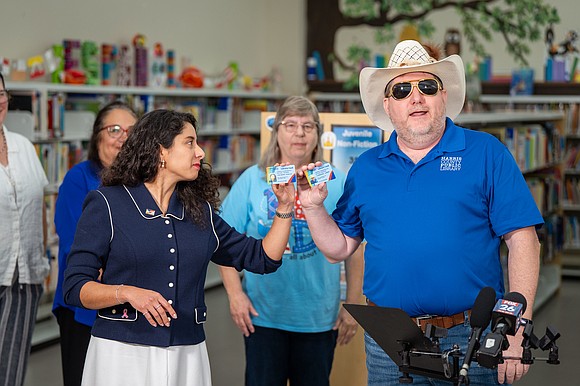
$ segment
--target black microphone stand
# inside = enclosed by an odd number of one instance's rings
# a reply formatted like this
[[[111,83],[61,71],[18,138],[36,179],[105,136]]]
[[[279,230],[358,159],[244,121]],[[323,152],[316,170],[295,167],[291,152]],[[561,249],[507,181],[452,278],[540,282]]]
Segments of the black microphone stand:
[[[504,357],[499,360],[508,359],[513,359],[520,360],[522,364],[526,364],[531,365],[536,360],[544,361],[549,364],[555,365],[560,364],[559,355],[559,349],[555,341],[562,335],[553,327],[549,325],[546,329],[546,334],[540,339],[533,333],[533,322],[530,320],[526,320],[524,330],[522,334],[523,338],[522,345],[523,350],[521,358],[517,357]],[[544,351],[549,351],[547,358],[540,358],[532,356],[532,349],[538,349],[538,348]]]
[[[522,364],[534,364],[534,358],[531,351],[533,349],[538,349],[539,339],[533,334],[533,323],[530,319],[529,321],[527,321],[522,334],[523,338],[522,345],[523,349],[521,361]]]
[[[427,324],[424,332],[417,326],[405,312],[400,309],[385,307],[374,307],[351,304],[342,305],[357,321],[399,368],[402,374],[398,381],[403,384],[409,384],[413,382],[412,374],[443,380],[458,386],[462,384],[469,384],[469,377],[459,378],[460,368],[459,359],[463,355],[458,344],[454,344],[450,350],[441,351],[439,339],[447,336],[447,330]],[[545,336],[539,339],[533,334],[533,323],[524,319],[522,323],[525,327],[522,340],[523,353],[522,357],[514,358],[502,357],[502,349],[507,340],[501,333],[495,333],[501,338],[497,348],[492,351],[482,351],[481,347],[475,353],[475,359],[482,367],[495,368],[504,359],[513,359],[520,360],[526,364],[531,364],[535,360],[545,360],[550,364],[560,364],[556,341],[561,335],[552,327],[547,327]],[[531,351],[536,348],[549,351],[548,359],[534,358]]]
[[[454,344],[451,350],[440,352],[439,338],[446,338],[449,330],[428,324],[427,323],[424,334],[426,338],[430,339],[433,344],[434,351],[423,351],[414,349],[411,343],[399,341],[397,342],[402,345],[403,349],[400,353],[401,363],[398,370],[403,374],[399,378],[399,383],[404,384],[410,384],[414,382],[411,373],[444,380],[451,382],[456,386],[460,385],[459,380],[459,374],[460,366],[459,361],[462,354],[458,345]],[[412,365],[411,357],[423,357],[440,358],[442,362],[443,372],[437,372],[426,369],[422,369]],[[449,362],[449,356],[452,356],[452,366]]]

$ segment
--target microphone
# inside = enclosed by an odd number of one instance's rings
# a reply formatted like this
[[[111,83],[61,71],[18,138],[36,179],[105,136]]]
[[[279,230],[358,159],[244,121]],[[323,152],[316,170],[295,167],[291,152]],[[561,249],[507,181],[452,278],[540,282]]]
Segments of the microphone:
[[[475,353],[479,347],[479,340],[483,332],[489,324],[491,319],[491,312],[494,306],[496,295],[495,290],[490,287],[484,287],[478,295],[473,306],[470,318],[470,326],[472,328],[467,349],[462,367],[459,373],[459,384],[463,383],[466,379],[470,365]]]
[[[508,335],[515,335],[521,323],[521,318],[527,307],[527,302],[524,296],[517,292],[510,292],[504,296],[504,299],[498,300],[492,312],[492,324],[494,332],[501,333],[503,336]]]
[[[522,321],[522,314],[525,312],[527,304],[525,297],[521,294],[517,292],[510,292],[504,296],[504,299],[498,300],[492,312],[492,332],[486,335],[483,341],[482,347],[476,353],[477,360],[480,365],[487,368],[495,369],[502,359],[501,353],[509,347],[509,343],[506,337],[508,335],[515,335]]]

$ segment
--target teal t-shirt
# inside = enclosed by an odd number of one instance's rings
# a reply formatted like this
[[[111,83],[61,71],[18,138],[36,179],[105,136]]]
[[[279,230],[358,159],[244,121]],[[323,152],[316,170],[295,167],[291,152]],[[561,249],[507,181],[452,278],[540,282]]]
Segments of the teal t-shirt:
[[[258,326],[307,333],[327,331],[333,327],[337,317],[340,299],[340,265],[330,263],[318,249],[312,239],[298,199],[295,204],[295,208],[288,248],[283,257],[283,265],[273,274],[261,275],[244,272],[243,287],[260,316],[252,318],[253,323]],[[246,170],[235,182],[223,203],[223,219],[240,232],[256,238],[263,238],[269,230],[273,221],[277,200],[270,186],[265,180],[264,172],[255,165]],[[335,169],[336,179],[327,183],[329,194],[325,202],[325,207],[330,214],[342,193],[345,176],[343,172]]]

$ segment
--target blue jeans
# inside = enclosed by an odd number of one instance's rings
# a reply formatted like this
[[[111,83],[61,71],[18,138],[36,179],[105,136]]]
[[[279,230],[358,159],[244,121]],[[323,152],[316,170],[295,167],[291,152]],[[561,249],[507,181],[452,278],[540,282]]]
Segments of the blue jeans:
[[[276,329],[255,326],[255,332],[245,339],[246,365],[245,386],[286,386],[289,379],[291,386],[328,386],[337,338],[337,331],[332,330],[319,333],[302,333],[292,332]]]
[[[366,362],[368,373],[368,386],[376,386],[399,385],[399,378],[402,374],[398,367],[380,347],[369,335],[365,333],[365,349],[367,357]],[[463,356],[466,352],[471,328],[468,323],[454,327],[448,330],[448,337],[440,340],[441,351],[448,350],[455,344],[459,345],[462,355],[459,361],[460,367],[463,362]],[[472,361],[468,373],[470,382],[470,386],[485,385],[498,385],[497,374],[497,369],[490,369],[479,366],[476,361]],[[452,384],[452,382],[440,379],[426,377],[414,374],[409,374],[413,379],[413,385],[428,385],[447,386]],[[489,329],[482,334],[483,337],[489,330]]]

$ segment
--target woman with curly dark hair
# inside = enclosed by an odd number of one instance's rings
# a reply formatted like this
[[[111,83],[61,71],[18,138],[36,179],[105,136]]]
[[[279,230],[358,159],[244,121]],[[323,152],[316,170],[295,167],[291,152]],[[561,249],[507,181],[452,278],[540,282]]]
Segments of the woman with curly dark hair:
[[[87,160],[76,164],[67,172],[60,186],[55,206],[54,224],[58,239],[58,278],[53,301],[53,311],[59,326],[63,381],[63,386],[80,386],[86,353],[91,335],[91,329],[96,317],[96,311],[67,305],[64,300],[63,291],[64,274],[68,255],[73,242],[77,224],[82,212],[83,203],[88,193],[102,185],[101,178],[103,171],[111,165],[125,142],[131,129],[137,121],[137,114],[124,102],[117,100],[107,104],[100,109],[95,118],[92,133],[89,140]]]
[[[170,385],[212,385],[203,326],[207,311],[204,300],[204,286],[207,267],[210,260],[218,264],[259,273],[273,273],[279,266],[289,235],[291,219],[283,215],[277,217],[268,235],[262,240],[247,237],[231,228],[218,214],[218,180],[212,176],[210,167],[202,162],[204,153],[197,143],[197,122],[191,114],[158,109],[145,115],[138,121],[111,167],[103,175],[103,187],[88,194],[71,250],[65,275],[65,300],[70,304],[98,310],[83,372],[83,385],[112,385],[141,384]],[[281,184],[274,187],[280,212],[292,212],[295,194],[293,184]]]

